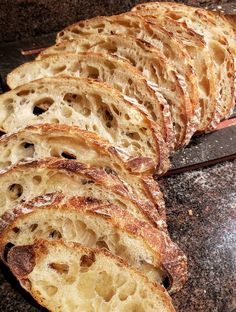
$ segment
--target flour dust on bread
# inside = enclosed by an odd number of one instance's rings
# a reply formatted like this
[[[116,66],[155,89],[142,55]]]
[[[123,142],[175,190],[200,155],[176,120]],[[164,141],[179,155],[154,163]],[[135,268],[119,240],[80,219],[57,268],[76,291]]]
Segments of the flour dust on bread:
[[[137,12],[146,18],[147,21],[158,24],[160,27],[164,27],[167,31],[171,33],[181,41],[192,58],[195,72],[197,77],[197,81],[199,100],[199,108],[201,112],[201,118],[200,123],[197,129],[198,132],[202,132],[207,131],[213,127],[210,125],[215,125],[219,119],[219,115],[217,111],[218,102],[216,88],[217,79],[214,64],[209,55],[207,46],[203,37],[187,27],[185,23],[178,22],[164,15],[159,14],[152,17],[152,10],[141,10]]]
[[[228,117],[232,112],[235,102],[235,49],[230,48],[235,46],[235,36],[227,36],[228,23],[222,19],[219,15],[214,14],[206,10],[194,7],[187,6],[179,3],[163,2],[156,2],[152,3],[141,4],[135,8],[137,12],[148,9],[152,12],[152,15],[164,15],[177,21],[186,23],[188,27],[203,36],[206,42],[211,58],[214,63],[218,79],[217,82],[218,106],[217,108],[219,116],[219,121]]]
[[[196,76],[193,69],[191,58],[182,44],[166,31],[158,26],[147,22],[141,17],[133,13],[127,13],[108,17],[99,17],[77,23],[68,27],[59,33],[57,37],[57,42],[70,39],[76,39],[80,35],[95,34],[100,33],[129,35],[136,36],[137,38],[145,41],[160,49],[165,56],[172,62],[178,73],[178,77],[182,83],[182,97],[177,99],[181,102],[181,110],[185,116],[179,116],[180,120],[178,121],[177,128],[180,125],[185,124],[185,134],[182,138],[182,144],[187,144],[195,130],[199,122],[199,116],[196,115],[198,111],[198,95],[196,85]],[[179,129],[175,129],[177,133]]]
[[[106,174],[111,174],[119,178],[125,186],[130,194],[138,198],[142,199],[146,206],[154,207],[152,209],[156,209],[165,221],[165,205],[163,197],[158,184],[153,178],[151,174],[142,174],[132,173],[116,152],[116,148],[110,145],[108,141],[103,140],[94,133],[79,129],[79,127],[56,124],[45,124],[41,125],[30,126],[20,130],[12,134],[6,135],[0,139],[0,169],[5,169],[10,166],[15,165],[21,161],[34,160],[38,160],[50,157],[55,157],[65,159],[76,160],[89,166],[98,168],[100,170],[104,170]]]
[[[142,312],[147,311],[174,312],[175,310],[170,297],[163,287],[149,282],[147,278],[134,269],[128,266],[126,262],[104,250],[86,248],[74,243],[65,243],[61,241],[42,241],[42,240],[32,245],[20,246],[13,247],[8,254],[8,263],[13,273],[17,278],[21,284],[36,300],[50,311],[60,312],[75,311],[103,311],[126,312],[131,311]]]
[[[161,206],[159,211],[158,206],[153,204],[148,200],[138,197],[129,190],[127,183],[111,172],[108,173],[102,168],[90,166],[76,161],[53,158],[46,158],[42,160],[28,161],[19,163],[0,173],[0,196],[0,215],[7,210],[12,210],[18,204],[25,201],[29,201],[35,197],[50,192],[63,191],[69,196],[78,196],[95,197],[98,199],[104,199],[128,210],[138,218],[150,222],[155,226],[160,228],[166,231],[165,212]]]
[[[16,245],[32,244],[38,239],[61,239],[68,242],[75,242],[87,247],[96,248],[104,248],[108,250],[113,254],[119,256],[138,269],[152,281],[164,284],[168,289],[172,293],[180,289],[186,281],[187,273],[187,264],[186,257],[176,244],[172,242],[167,234],[154,228],[146,222],[138,220],[131,214],[123,209],[108,202],[89,197],[70,197],[57,193],[51,193],[35,198],[30,202],[18,206],[11,214],[7,213],[0,218],[0,231],[2,255],[9,244]]]
[[[116,90],[100,82],[94,80],[81,78],[80,79],[59,77],[57,78],[47,78],[33,82],[19,87],[0,96],[1,110],[0,128],[2,132],[8,133],[16,131],[21,128],[30,125],[36,124],[55,123],[79,126],[83,130],[95,132],[112,145],[116,147],[123,161],[127,162],[132,171],[141,172],[155,170],[159,173],[164,172],[169,168],[169,162],[167,157],[168,150],[161,134],[158,130],[155,123],[149,118],[145,112],[135,105],[124,99],[122,95]]]

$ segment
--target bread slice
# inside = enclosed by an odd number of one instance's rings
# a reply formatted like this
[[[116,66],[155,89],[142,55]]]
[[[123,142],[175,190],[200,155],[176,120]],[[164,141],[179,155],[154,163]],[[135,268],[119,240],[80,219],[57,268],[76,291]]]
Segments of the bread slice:
[[[209,55],[207,46],[203,37],[187,27],[185,23],[178,22],[164,15],[159,14],[152,17],[152,10],[140,10],[139,13],[147,20],[155,23],[161,27],[163,27],[175,37],[183,43],[193,61],[195,72],[197,76],[197,81],[199,100],[201,111],[201,121],[198,127],[198,132],[203,132],[212,129],[211,125],[215,125],[219,120],[219,115],[216,108],[217,102],[216,82],[217,80],[214,64]]]
[[[203,35],[208,47],[210,55],[215,64],[218,81],[217,89],[220,102],[218,109],[220,119],[224,119],[230,115],[235,102],[235,67],[233,55],[230,52],[229,42],[224,33],[222,25],[226,26],[227,23],[223,23],[222,20],[215,15],[206,10],[198,8],[192,7],[177,3],[165,2],[155,2],[153,3],[140,4],[135,10],[149,9],[152,13],[152,15],[159,15],[161,14],[169,17],[177,21],[186,23],[188,27],[201,35]]]
[[[148,118],[147,114],[135,105],[125,100],[118,91],[100,82],[88,79],[60,78],[49,78],[33,82],[19,87],[0,96],[1,109],[0,130],[6,133],[13,132],[23,127],[34,124],[55,123],[74,125],[78,125],[81,129],[91,131],[98,134],[116,148],[123,160],[129,163],[130,168],[138,172],[144,172],[150,170],[155,170],[159,173],[163,173],[168,169],[169,163],[167,158],[168,150],[166,145],[154,122]]]
[[[171,300],[164,288],[159,285],[155,285],[150,282],[136,270],[128,266],[126,262],[104,250],[86,248],[74,243],[64,243],[61,241],[40,241],[32,245],[20,246],[13,247],[9,253],[8,258],[8,263],[12,271],[21,283],[22,287],[29,291],[36,300],[50,311],[60,312],[89,311],[108,311],[120,312],[131,311],[142,312],[146,311],[175,312]]]
[[[154,119],[159,130],[168,142],[172,143],[173,138],[167,138],[163,118],[163,107],[167,105],[164,99],[160,94],[153,91],[148,85],[146,81],[139,71],[122,59],[113,56],[105,55],[90,52],[76,55],[71,53],[69,54],[59,54],[46,57],[44,60],[40,61],[26,63],[12,71],[8,76],[8,83],[12,88],[30,81],[45,77],[60,76],[65,75],[71,77],[75,77],[94,78],[107,83],[122,93],[126,99],[137,105],[138,105],[150,114],[150,117]],[[170,119],[171,116],[164,111],[166,118]],[[170,127],[170,120],[167,126],[168,130]]]
[[[1,247],[2,252],[8,248],[6,246],[31,244],[38,239],[59,239],[79,243],[87,247],[96,248],[104,248],[127,261],[130,265],[135,267],[141,271],[152,281],[164,284],[171,292],[176,291],[181,288],[186,280],[187,272],[186,257],[176,244],[172,242],[167,234],[154,228],[148,223],[139,220],[134,217],[127,211],[113,204],[90,197],[68,197],[58,193],[42,195],[32,200],[32,202],[20,205],[11,214],[7,213],[0,218],[0,225]]]
[[[133,173],[126,167],[126,163],[121,160],[115,148],[106,141],[102,139],[95,134],[81,129],[79,127],[56,124],[45,124],[26,127],[13,134],[6,135],[0,139],[0,170],[16,164],[23,160],[25,161],[31,159],[39,160],[49,157],[55,157],[65,159],[76,160],[85,164],[91,167],[95,167],[105,172],[105,174],[111,174],[120,179],[132,196],[142,199],[146,204],[142,206],[148,206],[152,207],[153,211],[157,210],[160,216],[165,220],[165,205],[163,197],[157,182],[148,174],[141,174]]]
[[[90,35],[78,36],[77,40],[64,41],[46,49],[37,57],[38,60],[51,54],[71,53],[90,52],[109,53],[129,60],[131,64],[140,70],[147,80],[150,87],[152,87],[157,94],[158,100],[163,95],[164,99],[158,101],[159,105],[154,106],[149,104],[146,107],[154,120],[159,122],[162,133],[169,145],[173,148],[174,142],[174,136],[172,122],[170,116],[170,109],[172,105],[178,105],[178,101],[175,100],[182,96],[182,87],[177,77],[176,72],[171,63],[167,59],[161,51],[146,43],[131,36],[99,34],[92,34]]]
[[[78,196],[95,197],[98,199],[105,199],[110,202],[114,202],[116,205],[121,206],[132,213],[138,218],[147,220],[157,227],[164,229],[166,228],[165,221],[165,210],[161,207],[160,211],[149,200],[135,196],[129,189],[132,190],[132,187],[127,185],[128,183],[122,180],[112,172],[107,173],[104,169],[87,165],[74,160],[66,160],[54,158],[46,158],[42,160],[29,161],[23,162],[11,167],[7,170],[1,172],[0,177],[0,215],[7,210],[11,210],[19,203],[28,201],[37,196],[50,192],[61,191],[65,192],[69,196]]]
[[[141,17],[133,13],[127,13],[108,17],[105,16],[83,21],[68,27],[59,33],[57,37],[57,42],[70,39],[76,39],[80,35],[104,33],[111,34],[122,34],[135,36],[140,39],[145,41],[159,48],[162,52],[172,63],[178,73],[178,77],[182,82],[182,97],[177,99],[182,103],[177,107],[179,120],[176,127],[186,127],[186,132],[182,143],[187,144],[199,123],[199,107],[196,76],[193,69],[191,58],[183,45],[169,33],[156,25],[147,22]],[[179,106],[182,109],[179,111]]]
[[[73,52],[74,49],[69,49],[64,53],[60,53],[54,56],[50,56],[41,61],[27,63],[17,68],[8,75],[8,83],[11,87],[15,87],[21,84],[29,82],[29,81],[48,76],[58,76],[65,75],[73,77],[76,76],[91,78],[95,78],[108,83],[115,88],[119,90],[125,95],[138,101],[138,103],[145,107],[153,119],[158,125],[160,131],[167,142],[173,147],[174,139],[172,128],[172,124],[168,105],[165,100],[157,90],[154,91],[149,88],[146,81],[141,76],[139,72],[134,70],[131,64],[127,64],[124,60],[120,60],[116,57],[107,57],[104,55],[89,53],[76,56]],[[174,85],[176,84],[175,76],[170,74],[169,77],[173,76],[172,80]],[[95,42],[90,42],[93,46],[95,46]],[[154,62],[156,66],[158,66],[158,62]],[[104,51],[95,51],[99,53]],[[64,54],[68,52],[72,52],[69,54]],[[23,79],[19,78],[24,75]],[[142,87],[139,89],[139,84]],[[144,94],[148,95],[145,98]],[[45,65],[47,69],[45,72]],[[170,132],[172,136],[170,138]],[[81,49],[81,51],[86,49]]]

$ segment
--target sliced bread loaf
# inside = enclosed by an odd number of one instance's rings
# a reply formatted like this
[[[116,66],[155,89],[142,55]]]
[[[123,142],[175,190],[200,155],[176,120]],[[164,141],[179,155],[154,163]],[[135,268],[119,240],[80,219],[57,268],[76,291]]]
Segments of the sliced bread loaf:
[[[119,154],[114,147],[110,145],[108,141],[103,140],[94,133],[82,130],[78,127],[56,124],[45,124],[41,125],[30,126],[20,130],[12,134],[6,135],[0,139],[0,169],[5,169],[9,166],[16,165],[19,161],[33,159],[38,160],[49,157],[53,157],[76,160],[90,166],[98,168],[107,174],[111,174],[119,178],[128,190],[130,194],[145,201],[147,206],[152,207],[158,211],[161,216],[165,219],[165,206],[163,196],[156,181],[148,174],[141,174],[133,173],[127,168],[127,164],[120,159]]]
[[[178,73],[178,77],[182,83],[182,98],[177,99],[183,103],[180,106],[179,119],[176,128],[183,124],[186,124],[186,131],[183,144],[187,144],[199,123],[199,107],[196,76],[193,69],[191,58],[183,45],[169,33],[156,25],[146,22],[142,17],[132,13],[126,13],[124,14],[107,17],[105,16],[83,21],[68,27],[59,33],[57,37],[57,42],[70,39],[76,39],[79,35],[96,34],[100,33],[132,35],[151,44],[160,49],[167,59],[171,61]]]
[[[221,120],[229,116],[235,103],[235,67],[234,58],[232,54],[232,47],[230,50],[230,45],[235,47],[235,39],[228,39],[229,37],[225,35],[224,31],[229,24],[223,21],[219,15],[213,14],[206,10],[194,7],[187,6],[179,3],[163,2],[156,2],[152,3],[141,4],[134,10],[139,12],[146,8],[151,11],[153,15],[165,15],[177,21],[186,23],[188,27],[201,35],[203,35],[207,45],[211,57],[214,62],[218,79],[217,89],[219,101],[218,111]]]
[[[82,129],[91,131],[97,133],[103,138],[109,141],[112,146],[116,147],[122,159],[129,164],[130,168],[138,172],[143,172],[156,169],[157,173],[163,173],[168,169],[169,163],[167,156],[168,150],[166,145],[154,122],[147,115],[143,110],[139,109],[136,105],[126,101],[118,91],[100,82],[88,79],[58,78],[49,78],[33,82],[19,87],[0,96],[1,109],[0,128],[1,131],[7,133],[15,131],[23,127],[34,124],[55,123],[73,125],[77,125]],[[108,61],[108,66],[111,65]]]
[[[30,292],[33,297],[50,311],[63,312],[85,311],[124,312],[132,311],[141,312],[147,311],[174,312],[171,300],[164,288],[159,285],[154,285],[146,278],[135,270],[128,266],[126,262],[104,250],[86,248],[74,243],[64,243],[61,241],[39,241],[33,245],[19,246],[13,247],[9,253],[8,258],[8,263],[12,271],[26,290]]]
[[[91,53],[89,49],[85,48],[77,52],[86,51],[89,53],[75,55],[73,49],[69,49],[54,56],[47,56],[42,60],[35,62],[26,63],[12,71],[8,76],[8,85],[12,88],[36,79],[45,77],[66,75],[72,77],[79,77],[94,78],[107,83],[120,91],[131,100],[134,98],[142,107],[145,107],[153,119],[159,127],[159,129],[166,141],[168,141],[173,148],[173,135],[169,138],[172,124],[168,105],[158,90],[151,90],[144,78],[133,67],[122,59],[115,57]],[[89,44],[95,46],[95,37]],[[172,83],[176,84],[176,80],[173,73]],[[153,66],[158,67],[158,61]],[[105,52],[103,51],[95,51],[98,52]],[[72,53],[66,53],[71,51]]]
[[[203,37],[187,27],[185,23],[178,22],[164,15],[157,14],[159,15],[152,16],[152,10],[142,10],[138,12],[147,20],[155,23],[163,27],[175,37],[183,43],[193,61],[195,73],[196,73],[200,107],[201,111],[201,120],[197,130],[199,132],[203,132],[212,129],[211,125],[215,125],[219,119],[219,115],[217,111],[217,105],[219,105],[217,98],[216,85],[217,79],[214,62],[210,58],[207,46]]]
[[[157,227],[164,229],[166,228],[165,219],[165,212],[162,208],[158,211],[158,207],[143,198],[137,197],[128,190],[127,183],[122,181],[113,173],[108,173],[101,168],[91,166],[75,161],[52,158],[47,159],[23,162],[11,167],[0,174],[0,215],[7,210],[11,210],[18,204],[22,202],[28,201],[37,196],[50,192],[61,191],[65,192],[69,196],[78,196],[95,197],[98,199],[104,199],[117,205],[122,207],[132,213],[138,218],[147,220]]]
[[[104,248],[108,250],[113,254],[119,256],[138,269],[152,281],[164,284],[169,290],[173,292],[181,288],[186,279],[186,258],[182,251],[172,242],[166,234],[154,228],[147,223],[139,220],[134,217],[128,212],[113,204],[90,197],[66,197],[62,194],[56,193],[41,196],[26,204],[20,205],[11,213],[6,213],[0,220],[0,226],[1,248],[2,252],[7,251],[7,246],[32,244],[38,239],[59,239],[79,243],[86,247],[97,248]]]
[[[139,69],[145,77],[150,87],[153,88],[159,100],[162,94],[165,98],[157,102],[163,105],[153,107],[153,104],[151,107],[146,105],[146,107],[154,120],[158,122],[163,130],[163,135],[169,143],[169,145],[173,148],[174,141],[173,132],[173,127],[170,114],[171,107],[174,105],[179,105],[178,98],[182,97],[182,87],[177,77],[177,73],[171,64],[160,50],[132,36],[99,34],[93,34],[89,35],[80,35],[76,40],[64,41],[45,50],[39,55],[37,59],[40,59],[51,54],[72,53],[88,52],[90,51],[102,53],[109,53],[126,59],[130,61],[132,65]]]

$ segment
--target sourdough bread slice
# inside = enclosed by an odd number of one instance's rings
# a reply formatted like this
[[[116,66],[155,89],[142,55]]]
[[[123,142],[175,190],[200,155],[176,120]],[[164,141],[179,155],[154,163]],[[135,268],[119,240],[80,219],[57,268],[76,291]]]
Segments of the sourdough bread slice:
[[[223,21],[218,15],[212,14],[206,10],[177,3],[165,2],[156,2],[152,3],[141,4],[136,7],[136,11],[141,11],[144,9],[149,9],[152,13],[152,15],[159,15],[161,14],[169,17],[177,21],[186,23],[188,27],[201,35],[203,35],[208,47],[210,55],[215,64],[216,71],[218,78],[218,83],[217,88],[220,106],[219,104],[218,109],[220,119],[223,119],[229,116],[235,103],[235,64],[233,55],[231,53],[232,49],[230,50],[229,42],[223,30],[228,24],[227,22],[223,23]],[[234,40],[233,46],[235,46],[235,38]]]
[[[174,244],[166,234],[154,228],[148,223],[138,220],[125,210],[107,202],[88,197],[66,197],[62,194],[53,194],[47,194],[34,199],[29,203],[18,206],[11,214],[6,213],[0,220],[0,225],[1,247],[2,253],[10,244],[17,245],[33,244],[37,239],[60,239],[67,241],[79,243],[86,247],[97,248],[104,248],[108,250],[113,254],[119,256],[138,269],[152,281],[164,284],[172,292],[180,289],[186,280],[187,272],[186,257],[176,244]]]
[[[176,100],[182,102],[178,106],[178,117],[179,119],[176,126],[182,134],[181,129],[185,124],[185,134],[182,138],[182,144],[187,144],[198,125],[200,120],[199,119],[198,95],[196,85],[197,85],[196,76],[193,69],[191,58],[183,45],[169,33],[156,25],[146,22],[142,17],[132,13],[127,13],[108,17],[105,16],[83,21],[68,27],[59,33],[57,37],[57,42],[70,39],[76,39],[78,35],[97,34],[99,33],[132,35],[153,45],[159,48],[176,69],[178,73],[178,77],[182,83],[182,97]],[[177,128],[175,132],[179,132]],[[179,111],[179,106],[182,109]]]
[[[40,59],[51,54],[71,53],[90,52],[109,53],[129,60],[131,64],[140,70],[147,80],[150,87],[152,87],[157,94],[158,100],[163,95],[165,99],[157,101],[160,105],[153,106],[153,105],[145,106],[154,120],[159,122],[161,130],[163,128],[163,135],[173,149],[174,142],[172,122],[170,116],[170,112],[171,106],[179,102],[175,100],[182,96],[182,87],[177,77],[176,71],[161,51],[146,43],[131,36],[99,34],[92,34],[90,35],[78,36],[77,40],[64,41],[45,50],[39,55],[37,59]]]
[[[33,245],[19,246],[13,247],[9,253],[8,258],[8,263],[12,271],[18,279],[23,287],[42,305],[50,311],[63,312],[85,311],[124,312],[132,311],[141,312],[147,311],[174,312],[171,300],[164,288],[159,285],[154,285],[146,278],[136,270],[128,266],[126,262],[104,250],[86,248],[74,243],[64,243],[61,241],[39,241]]]
[[[104,199],[128,210],[138,218],[147,220],[155,226],[165,230],[166,229],[165,218],[165,213],[163,209],[158,211],[156,206],[152,205],[144,198],[137,197],[129,191],[127,184],[121,180],[116,175],[111,172],[108,173],[101,168],[91,166],[72,160],[64,160],[53,158],[47,158],[40,160],[22,162],[4,171],[0,174],[0,215],[7,210],[12,210],[18,204],[22,202],[28,201],[37,196],[50,192],[61,191],[65,192],[69,196],[78,196],[95,197],[98,199]]]
[[[71,43],[71,47],[66,48],[65,51],[58,54],[59,58],[46,58],[43,60],[36,63],[29,63],[19,67],[8,75],[8,81],[10,86],[14,86],[18,85],[20,80],[21,84],[35,79],[35,69],[39,67],[43,67],[40,71],[44,73],[39,76],[39,69],[36,76],[41,78],[47,74],[44,71],[45,63],[49,63],[47,72],[48,76],[56,76],[60,75],[75,76],[82,76],[90,78],[96,78],[102,81],[107,82],[114,87],[119,89],[123,94],[136,99],[140,104],[144,105],[154,121],[158,123],[160,131],[165,139],[173,148],[174,140],[171,117],[168,104],[161,94],[158,90],[151,90],[139,75],[137,75],[137,83],[141,83],[141,90],[135,93],[139,94],[133,94],[133,90],[136,86],[131,86],[135,80],[135,75],[130,77],[133,71],[130,64],[127,68],[127,63],[120,61],[116,58],[109,58],[95,54],[96,55],[89,55],[85,58],[83,54],[81,57],[79,53],[78,60],[75,55],[71,56],[71,60],[67,53],[75,53],[75,47],[78,52],[90,52],[89,45],[95,47],[95,45],[104,44],[104,41],[108,42],[102,37],[100,41],[97,37],[84,39],[80,46],[79,42]],[[156,67],[163,61],[159,67],[164,67],[166,61],[160,58],[160,62],[156,61],[153,66]],[[19,76],[26,71],[28,74],[22,82]],[[107,49],[95,49],[95,52],[108,52],[109,48],[107,45]],[[175,76],[170,74],[168,80],[172,78],[172,82],[175,86],[176,82]],[[53,68],[54,67],[64,68],[64,69],[54,73]],[[114,38],[113,47],[112,46],[112,42],[108,44],[110,48],[115,48],[116,42]],[[125,40],[125,52],[129,44]],[[142,90],[144,94],[148,94],[147,98],[141,95]],[[140,47],[140,52],[144,54],[146,52]],[[34,68],[32,74],[30,68]],[[130,73],[126,74],[130,67]],[[119,75],[123,70],[123,76]],[[157,83],[158,78],[157,75],[155,83]],[[96,64],[94,56],[95,56],[97,60]],[[112,66],[108,66],[110,61]],[[125,84],[130,83],[130,87]],[[77,66],[73,63],[77,62]],[[97,73],[97,77],[93,76]],[[165,79],[163,83],[167,83]],[[90,48],[92,52],[94,49]],[[50,55],[45,54],[46,57]],[[123,42],[120,38],[119,41]],[[86,59],[88,63],[86,65]],[[171,80],[169,84],[171,86]],[[70,60],[68,64],[68,59]],[[111,67],[113,66],[114,70]]]
[[[197,131],[202,132],[206,131],[212,128],[211,124],[215,125],[219,119],[219,115],[217,112],[217,97],[216,86],[217,78],[215,70],[215,66],[209,55],[207,46],[203,37],[187,27],[185,23],[178,22],[164,15],[158,15],[152,16],[152,10],[142,10],[138,13],[145,17],[146,20],[153,22],[163,27],[180,41],[182,42],[187,50],[193,61],[195,73],[196,73],[199,98],[200,107],[201,111],[201,121],[198,127]]]
[[[54,157],[79,161],[91,167],[96,167],[103,171],[107,174],[111,174],[119,178],[128,190],[130,194],[145,201],[147,206],[154,207],[151,209],[157,210],[161,216],[165,219],[165,205],[163,197],[158,184],[149,174],[134,174],[127,168],[126,163],[121,160],[115,148],[95,134],[81,129],[79,127],[55,124],[45,124],[26,127],[13,134],[6,135],[0,139],[0,169],[5,169],[9,166],[14,165],[23,160],[25,161],[31,159],[39,160],[49,157]]]
[[[91,131],[98,134],[116,148],[123,160],[129,164],[130,168],[137,172],[144,172],[150,170],[155,170],[159,173],[163,173],[168,169],[169,163],[167,158],[168,150],[166,145],[154,122],[149,118],[145,112],[135,105],[124,99],[118,91],[100,82],[87,79],[61,78],[44,79],[21,86],[0,96],[1,109],[0,130],[6,133],[13,132],[23,127],[34,124],[55,123],[74,125],[78,125],[81,129]]]

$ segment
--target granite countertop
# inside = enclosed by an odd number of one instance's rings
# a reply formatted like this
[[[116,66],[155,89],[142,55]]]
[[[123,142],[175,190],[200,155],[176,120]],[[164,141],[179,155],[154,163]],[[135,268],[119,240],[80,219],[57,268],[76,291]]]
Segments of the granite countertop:
[[[216,165],[211,167],[161,179],[160,184],[166,199],[169,230],[173,240],[178,243],[188,256],[189,270],[189,278],[184,288],[178,293],[173,296],[174,304],[178,312],[232,312],[236,307],[236,160]],[[5,267],[0,266],[0,296],[1,312],[44,311],[39,307],[21,289]]]

